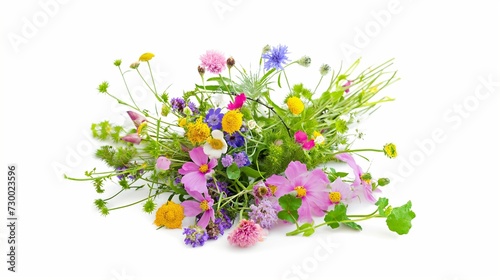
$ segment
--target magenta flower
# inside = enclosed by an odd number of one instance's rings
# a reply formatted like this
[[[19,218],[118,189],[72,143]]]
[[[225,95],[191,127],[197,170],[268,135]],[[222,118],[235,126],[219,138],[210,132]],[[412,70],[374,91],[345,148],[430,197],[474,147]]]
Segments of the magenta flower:
[[[230,233],[228,237],[228,240],[231,245],[235,245],[241,247],[249,247],[255,245],[259,241],[263,241],[265,234],[263,230],[260,225],[251,220],[242,219],[239,224],[237,228]]]
[[[222,54],[216,51],[212,50],[208,50],[204,55],[200,56],[201,64],[202,68],[203,67],[210,72],[214,74],[218,74],[225,70],[226,66],[226,60]]]
[[[156,168],[160,170],[168,170],[170,168],[171,162],[169,159],[164,156],[159,156],[156,162]]]
[[[361,179],[363,172],[360,166],[356,163],[354,159],[350,154],[346,153],[343,153],[335,155],[336,158],[347,163],[353,170],[354,174],[354,180],[352,185],[357,193],[362,192],[367,201],[375,204],[376,200],[372,193],[372,186],[365,181]]]
[[[346,88],[345,91],[346,94],[349,93],[351,84],[353,83],[351,82],[353,81],[349,80],[344,84],[343,83],[342,87]]]
[[[199,193],[208,193],[207,184],[207,177],[210,177],[213,172],[213,168],[217,165],[217,160],[218,159],[214,158],[209,161],[208,157],[203,151],[203,147],[199,147],[192,149],[189,153],[190,157],[194,162],[185,162],[180,170],[179,168],[179,174],[184,175],[181,180],[184,185],[187,191],[195,191]]]
[[[246,97],[244,93],[238,94],[235,98],[234,102],[230,102],[228,106],[227,105],[228,110],[233,110],[240,109],[243,105],[246,100]]]
[[[183,206],[185,216],[189,217],[193,217],[198,215],[202,213],[201,217],[197,223],[198,226],[205,229],[210,221],[210,220],[214,221],[215,217],[213,207],[213,200],[208,194],[208,192],[201,193],[190,189],[186,189],[189,195],[190,195],[196,200],[186,200],[181,203],[181,206]]]
[[[137,133],[132,133],[134,134],[129,134],[121,138],[121,140],[135,144],[141,144],[139,143],[143,140],[142,139]]]
[[[134,123],[136,127],[138,127],[144,122],[147,120],[145,117],[133,111],[127,111],[128,114],[131,119]]]
[[[296,142],[300,144],[301,144],[303,149],[308,150],[312,149],[315,145],[315,143],[314,139],[312,139],[308,140],[308,138],[307,134],[303,131],[298,131],[294,134],[295,140]]]
[[[327,188],[329,181],[325,173],[320,169],[316,169],[309,172],[305,164],[297,161],[290,162],[290,163],[285,171],[286,178],[278,175],[273,175],[266,180],[266,184],[276,186],[275,196],[280,197],[293,191],[297,192],[297,197],[302,198],[302,204],[298,210],[299,217],[299,221],[311,222],[313,221],[312,216],[324,216],[324,211],[327,211],[330,204]]]

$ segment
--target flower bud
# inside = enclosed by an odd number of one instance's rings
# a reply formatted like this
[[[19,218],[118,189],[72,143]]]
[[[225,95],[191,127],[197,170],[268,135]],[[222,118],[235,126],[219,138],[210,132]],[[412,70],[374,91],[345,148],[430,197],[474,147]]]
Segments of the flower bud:
[[[131,69],[137,69],[139,67],[140,63],[140,62],[137,61],[137,62],[132,63],[130,66]]]
[[[298,64],[304,67],[309,67],[311,63],[311,58],[308,56],[304,56],[298,60]]]
[[[321,75],[324,76],[328,74],[331,69],[331,67],[327,64],[323,64],[321,65],[319,70]]]
[[[227,66],[229,69],[233,67],[235,65],[235,61],[233,57],[229,57],[226,62]]]

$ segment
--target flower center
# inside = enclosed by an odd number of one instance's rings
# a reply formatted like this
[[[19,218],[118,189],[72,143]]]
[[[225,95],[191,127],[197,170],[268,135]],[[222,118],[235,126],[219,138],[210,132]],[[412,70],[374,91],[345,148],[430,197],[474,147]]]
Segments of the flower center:
[[[200,206],[199,206],[203,211],[207,211],[209,208],[208,201],[206,200],[204,200],[200,202]]]
[[[297,192],[297,197],[301,198],[306,196],[307,192],[307,190],[302,186],[298,186],[293,189]]]
[[[209,168],[207,164],[203,164],[199,167],[199,171],[202,173],[206,173],[207,172]]]
[[[274,195],[277,189],[277,186],[273,185],[269,185],[269,189],[270,189],[272,194]]]
[[[223,146],[222,140],[218,139],[211,138],[209,141],[210,146],[214,149],[217,150],[221,150]]]
[[[330,192],[329,194],[329,198],[332,203],[336,203],[340,202],[340,201],[342,197],[341,193],[339,192]]]
[[[264,196],[267,195],[268,190],[267,187],[259,187],[258,189],[258,193],[260,196]]]

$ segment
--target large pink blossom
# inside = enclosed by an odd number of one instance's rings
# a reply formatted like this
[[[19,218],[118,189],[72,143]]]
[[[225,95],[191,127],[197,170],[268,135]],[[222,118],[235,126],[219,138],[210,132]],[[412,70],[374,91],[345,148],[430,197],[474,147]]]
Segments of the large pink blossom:
[[[201,193],[190,189],[186,189],[189,195],[190,195],[196,200],[186,200],[181,203],[184,209],[185,216],[190,217],[198,216],[201,212],[202,214],[197,224],[200,228],[206,228],[211,219],[214,222],[215,218],[213,207],[213,200],[207,192]]]
[[[292,161],[288,166],[285,172],[286,177],[278,175],[273,175],[265,181],[266,183],[277,187],[275,192],[275,196],[280,197],[293,191],[297,191],[297,197],[302,198],[302,203],[298,211],[299,217],[299,221],[312,222],[314,216],[322,217],[330,204],[327,186],[328,187],[329,181],[325,173],[319,168],[308,172],[306,165],[297,161]]]
[[[231,245],[235,245],[241,247],[249,247],[255,245],[259,241],[263,241],[265,234],[264,230],[260,226],[260,225],[251,220],[242,219],[238,225],[236,229],[231,232],[228,237],[228,240]]]
[[[179,174],[184,175],[181,180],[184,185],[185,189],[189,191],[195,191],[201,193],[207,193],[207,177],[211,176],[213,172],[213,168],[217,165],[217,160],[218,159],[214,158],[209,161],[208,157],[203,151],[203,147],[198,147],[191,150],[189,154],[193,162],[188,162],[184,163],[181,169],[179,169]]]

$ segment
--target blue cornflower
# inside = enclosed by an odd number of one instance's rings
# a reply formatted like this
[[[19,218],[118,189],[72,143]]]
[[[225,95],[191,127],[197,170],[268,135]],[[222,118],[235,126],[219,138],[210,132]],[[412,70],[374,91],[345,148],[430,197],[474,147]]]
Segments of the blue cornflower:
[[[241,168],[241,167],[250,165],[250,163],[249,159],[247,155],[243,150],[242,152],[236,153],[233,156],[233,162],[237,164],[237,166]]]
[[[241,147],[245,144],[245,140],[243,136],[238,132],[234,132],[234,133],[225,135],[225,139],[228,145],[235,148],[240,147]]]
[[[213,130],[220,130],[222,129],[222,125],[221,122],[224,115],[225,114],[221,113],[221,108],[213,109],[212,107],[208,112],[205,118],[205,121],[209,127]]]
[[[288,47],[283,45],[279,45],[276,47],[274,47],[269,51],[263,54],[262,57],[265,61],[264,62],[264,70],[271,70],[269,69],[274,68],[277,70],[283,70],[284,64],[289,61],[288,56],[287,58],[288,51]]]
[[[194,225],[184,228],[183,234],[186,235],[184,242],[187,245],[191,245],[192,247],[203,246],[204,244],[208,239],[208,235],[206,231],[202,228],[198,226]]]
[[[177,112],[182,114],[186,104],[185,105],[185,101],[181,98],[172,98],[171,101],[171,106],[174,111],[178,111]]]

